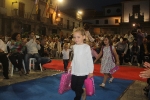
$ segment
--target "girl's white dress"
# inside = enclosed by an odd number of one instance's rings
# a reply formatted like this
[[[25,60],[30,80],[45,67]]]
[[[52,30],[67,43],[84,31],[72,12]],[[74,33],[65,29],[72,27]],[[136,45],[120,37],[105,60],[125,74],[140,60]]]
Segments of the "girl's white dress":
[[[104,46],[103,50],[103,54],[101,62],[101,68],[100,72],[103,73],[111,73],[109,72],[110,70],[111,69],[115,67],[115,63],[114,63],[113,59],[115,60],[113,56],[111,52],[110,46],[106,46],[108,47]],[[114,49],[114,46],[112,46],[112,50]],[[112,51],[112,52],[113,52],[114,51]],[[113,57],[113,58],[112,58],[112,57]]]

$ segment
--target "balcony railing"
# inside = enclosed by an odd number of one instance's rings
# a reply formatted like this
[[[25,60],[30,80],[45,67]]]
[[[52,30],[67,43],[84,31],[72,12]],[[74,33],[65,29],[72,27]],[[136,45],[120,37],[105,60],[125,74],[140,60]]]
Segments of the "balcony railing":
[[[7,9],[3,7],[0,7],[0,14],[6,15],[7,13]]]

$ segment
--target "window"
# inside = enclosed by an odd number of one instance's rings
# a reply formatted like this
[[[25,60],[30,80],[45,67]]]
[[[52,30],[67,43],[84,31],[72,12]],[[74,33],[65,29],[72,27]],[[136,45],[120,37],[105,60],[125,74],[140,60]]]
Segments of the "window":
[[[111,10],[109,9],[108,8],[107,13],[111,13]]]
[[[137,13],[140,12],[140,5],[133,5],[132,8],[133,9],[133,13]]]
[[[116,10],[117,13],[120,13],[121,11],[118,7]]]
[[[25,8],[25,4],[20,2],[19,3],[19,9],[18,14],[19,12],[19,17],[20,17],[24,18]]]
[[[63,18],[60,19],[61,25],[63,25]]]
[[[135,19],[138,19],[138,13],[135,13],[134,16]]]
[[[75,26],[75,22],[73,22],[73,29]]]
[[[96,20],[96,24],[99,24],[99,20]]]
[[[4,0],[1,0],[0,7],[4,7]]]
[[[117,19],[115,19],[115,23],[119,23],[119,20]]]
[[[104,20],[104,24],[108,24],[108,20]]]
[[[69,20],[67,20],[67,29],[69,29]]]

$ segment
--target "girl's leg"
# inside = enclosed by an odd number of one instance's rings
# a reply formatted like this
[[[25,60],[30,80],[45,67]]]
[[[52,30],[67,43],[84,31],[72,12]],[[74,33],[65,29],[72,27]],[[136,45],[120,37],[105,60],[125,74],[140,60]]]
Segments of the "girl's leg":
[[[64,71],[67,71],[67,60],[65,59],[63,59],[64,69]]]
[[[104,73],[104,77],[103,82],[105,84],[108,78],[108,74],[106,73]]]
[[[111,78],[112,78],[112,76],[109,72],[108,76]]]
[[[72,90],[74,91],[76,95],[74,99],[75,100],[80,100],[82,95],[84,91],[82,87],[83,87],[84,81],[87,77],[88,76],[78,76],[72,75],[71,86]]]
[[[114,78],[109,72],[108,76],[110,77],[109,83],[111,83],[113,80]]]

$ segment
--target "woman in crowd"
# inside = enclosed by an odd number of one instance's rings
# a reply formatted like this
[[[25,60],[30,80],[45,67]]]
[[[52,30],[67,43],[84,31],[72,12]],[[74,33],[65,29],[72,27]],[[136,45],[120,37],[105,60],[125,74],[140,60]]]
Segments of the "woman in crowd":
[[[20,33],[15,33],[12,35],[12,39],[10,49],[9,59],[14,66],[14,68],[18,68],[20,76],[23,74],[23,69],[22,71],[23,66],[22,62],[24,57],[23,52],[24,49],[25,51],[25,45],[24,47],[25,43],[21,40],[21,36]]]

